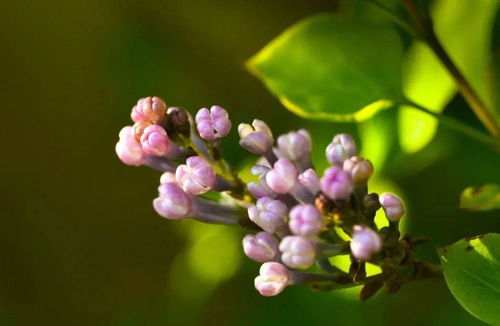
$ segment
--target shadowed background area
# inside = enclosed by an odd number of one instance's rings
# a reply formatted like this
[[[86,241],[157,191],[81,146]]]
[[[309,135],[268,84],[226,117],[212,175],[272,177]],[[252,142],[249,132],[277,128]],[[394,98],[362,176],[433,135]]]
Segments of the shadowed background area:
[[[206,226],[185,221],[178,223],[166,221],[153,212],[151,201],[156,196],[159,173],[143,168],[126,167],[117,159],[114,150],[120,128],[129,123],[130,109],[139,97],[161,95],[169,105],[183,106],[191,112],[216,103],[228,109],[234,125],[257,118],[267,121],[276,134],[303,127],[311,129],[315,143],[315,161],[324,167],[323,148],[337,132],[358,132],[355,125],[302,120],[286,110],[244,67],[244,62],[280,32],[298,20],[316,12],[335,9],[335,1],[159,0],[144,1],[124,0],[26,1],[4,1],[0,6],[0,95],[2,100],[0,176],[0,325],[147,325],[178,324],[229,325],[333,324],[480,325],[456,303],[442,280],[406,286],[396,295],[380,294],[367,302],[357,302],[355,292],[316,293],[305,287],[292,287],[276,298],[261,298],[252,286],[259,265],[243,257],[240,241],[245,232],[231,227]],[[500,180],[498,154],[445,128],[439,128],[438,135],[426,149],[413,155],[401,154],[396,143],[382,144],[373,139],[375,146],[390,146],[391,154],[383,166],[377,166],[377,187],[396,189],[408,202],[407,230],[416,235],[428,235],[433,239],[417,251],[424,258],[438,262],[435,246],[448,244],[468,235],[500,230],[500,221],[496,212],[469,214],[457,210],[458,195],[464,187]],[[238,147],[235,127],[223,145],[229,161],[240,166],[248,166],[251,156]],[[481,128],[461,98],[455,97],[446,112]],[[395,129],[380,128],[380,135],[394,137]]]

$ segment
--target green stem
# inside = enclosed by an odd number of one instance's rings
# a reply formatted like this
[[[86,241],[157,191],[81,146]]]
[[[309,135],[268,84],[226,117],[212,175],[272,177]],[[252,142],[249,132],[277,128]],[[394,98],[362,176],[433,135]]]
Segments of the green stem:
[[[455,119],[441,114],[436,113],[416,103],[409,100],[406,100],[404,104],[411,106],[434,117],[441,123],[449,128],[460,132],[476,140],[493,148],[498,152],[500,152],[500,142],[497,140]]]
[[[432,18],[428,15],[423,15],[413,0],[402,0],[403,4],[406,8],[416,25],[417,33],[436,55],[446,68],[454,79],[460,92],[478,118],[489,132],[496,138],[500,138],[500,126],[491,112],[484,103],[460,70],[453,61],[448,54],[437,37],[433,27]]]

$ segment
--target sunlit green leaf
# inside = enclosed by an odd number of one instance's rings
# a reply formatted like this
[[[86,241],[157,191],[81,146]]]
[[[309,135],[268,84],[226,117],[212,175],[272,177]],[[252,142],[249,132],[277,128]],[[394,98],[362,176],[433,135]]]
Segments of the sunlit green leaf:
[[[289,110],[303,117],[339,121],[365,120],[380,110],[391,106],[393,101],[401,99],[401,68],[402,46],[399,36],[392,26],[384,23],[362,21],[332,13],[323,13],[306,19],[288,29],[247,62],[249,68]]]
[[[487,79],[488,65],[490,58],[490,39],[493,21],[498,4],[498,0],[437,0],[432,11],[436,32],[446,50],[487,104],[491,106],[492,94],[488,93]],[[415,42],[407,53],[403,67],[403,73],[404,93],[412,100],[436,112],[441,112],[456,92],[456,84],[434,54],[426,45],[420,42]],[[399,123],[400,141],[403,150],[410,153],[417,152],[426,146],[435,135],[437,127],[437,119],[411,108],[401,110]]]
[[[475,211],[482,211],[496,209],[500,208],[500,186],[496,184],[489,184],[479,187],[469,187],[465,189],[462,193],[460,197],[460,208],[463,209]]]
[[[487,234],[487,235],[469,239],[462,240],[448,247],[438,249],[446,281],[449,288],[452,293],[461,305],[470,313],[483,321],[492,325],[500,325],[500,234]]]

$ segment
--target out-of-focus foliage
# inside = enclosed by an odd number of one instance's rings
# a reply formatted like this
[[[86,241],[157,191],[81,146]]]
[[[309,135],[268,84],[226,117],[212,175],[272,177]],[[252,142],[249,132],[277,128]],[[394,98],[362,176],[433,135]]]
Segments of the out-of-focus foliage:
[[[436,33],[447,52],[489,107],[493,109],[493,96],[490,85],[492,81],[488,79],[488,71],[491,58],[491,39],[493,22],[499,2],[495,0],[479,0],[475,1],[461,0],[439,0],[434,3],[432,13]],[[403,63],[403,82],[404,92],[407,97],[417,103],[437,113],[442,112],[457,90],[455,82],[429,47],[420,41],[415,41],[406,54]],[[433,138],[437,129],[438,121],[433,117],[405,105],[399,114],[399,136],[402,149],[409,153],[417,152],[427,145]]]
[[[274,40],[249,61],[248,66],[282,102],[291,111],[304,117],[337,121],[361,121],[371,117],[380,110],[391,106],[393,102],[401,99],[401,62],[402,46],[400,38],[392,26],[384,23],[365,21],[337,14],[325,13],[308,18],[288,29]]]
[[[500,187],[496,184],[488,184],[483,186],[477,187],[469,187],[465,189],[462,193],[460,197],[460,208],[471,211],[482,211],[500,208]]]
[[[500,324],[500,274],[500,234],[486,234],[486,235],[471,239],[462,240],[450,246],[439,249],[439,253],[443,268],[446,281],[451,291],[463,307],[473,315],[487,323],[492,325],[496,325]]]

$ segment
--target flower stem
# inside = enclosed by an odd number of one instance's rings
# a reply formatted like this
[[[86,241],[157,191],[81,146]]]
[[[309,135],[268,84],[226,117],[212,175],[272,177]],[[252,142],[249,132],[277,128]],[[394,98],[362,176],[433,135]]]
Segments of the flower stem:
[[[500,138],[500,125],[489,108],[484,103],[460,70],[448,54],[437,37],[433,27],[433,23],[431,17],[422,13],[413,0],[401,0],[415,24],[417,34],[430,48],[444,65],[455,81],[460,92],[478,118],[489,132],[496,138]]]

